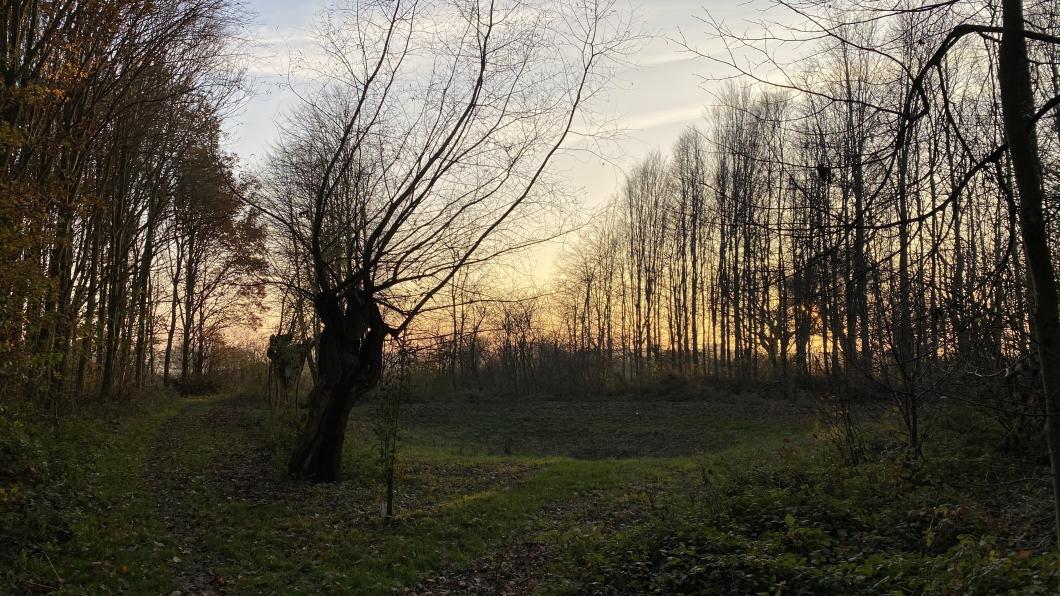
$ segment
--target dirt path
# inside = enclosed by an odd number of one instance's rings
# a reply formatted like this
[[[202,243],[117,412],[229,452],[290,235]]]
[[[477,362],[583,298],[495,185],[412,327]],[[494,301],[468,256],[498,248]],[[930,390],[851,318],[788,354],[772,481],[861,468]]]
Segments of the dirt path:
[[[174,416],[165,422],[160,430],[146,465],[145,479],[156,497],[159,516],[163,521],[180,554],[173,557],[172,561],[177,582],[181,587],[181,591],[172,594],[205,595],[223,594],[223,588],[212,568],[214,562],[202,544],[199,527],[189,516],[185,502],[196,486],[201,486],[201,476],[194,477],[179,460],[178,453],[181,442],[191,440],[201,433],[202,417],[196,402],[189,402]]]
[[[203,532],[210,531],[195,520],[189,500],[203,498],[212,499],[235,498],[256,502],[270,501],[276,497],[275,484],[267,480],[271,477],[267,452],[260,449],[240,449],[234,457],[227,454],[218,462],[211,453],[210,432],[239,429],[247,423],[240,411],[244,405],[240,401],[226,398],[188,401],[182,409],[162,425],[145,467],[145,478],[156,498],[158,512],[179,552],[172,560],[176,580],[181,589],[172,595],[218,596],[225,593],[225,579],[215,571],[225,560],[206,545]],[[207,464],[196,466],[188,461],[188,446],[206,450]]]
[[[550,553],[549,545],[535,541],[521,541],[501,552],[491,554],[481,558],[466,568],[434,576],[419,583],[414,587],[405,590],[406,594],[421,596],[446,596],[462,594],[485,594],[511,596],[532,593],[546,571]]]
[[[291,480],[282,473],[262,439],[257,404],[230,398],[188,399],[178,413],[162,424],[145,467],[145,478],[156,499],[157,510],[178,553],[171,561],[172,573],[180,589],[171,595],[220,596],[244,581],[241,574],[227,582],[218,569],[241,569],[238,551],[225,550],[221,544],[225,525],[211,522],[208,513],[214,503],[243,503],[251,505],[281,505],[298,511],[317,499],[309,497],[320,490]],[[439,569],[403,591],[414,594],[530,594],[548,573],[552,546],[533,537],[542,531],[573,525],[616,525],[602,495],[584,495],[576,502],[559,501],[547,504],[533,515],[524,534],[499,540],[491,550],[469,564]],[[454,494],[413,491],[402,496],[401,511],[427,511],[439,503],[466,494],[509,487],[521,481],[532,467],[512,464],[499,467],[434,463],[417,472],[426,478],[445,478],[444,485],[460,487]],[[345,487],[333,497],[343,500],[340,505],[355,513],[365,508],[366,514],[346,516],[342,523],[369,528],[376,523],[370,518],[373,488]],[[292,550],[304,539],[289,535]]]
[[[232,501],[258,505],[295,499],[299,486],[278,472],[272,462],[269,450],[252,439],[254,422],[248,417],[249,409],[258,406],[245,398],[212,397],[188,400],[180,411],[162,425],[145,467],[145,479],[156,497],[158,512],[180,553],[171,561],[181,595],[218,596],[226,593],[226,580],[216,570],[228,561],[224,555],[211,550],[205,539],[218,529],[204,526],[194,515],[196,502],[201,512],[203,501]]]

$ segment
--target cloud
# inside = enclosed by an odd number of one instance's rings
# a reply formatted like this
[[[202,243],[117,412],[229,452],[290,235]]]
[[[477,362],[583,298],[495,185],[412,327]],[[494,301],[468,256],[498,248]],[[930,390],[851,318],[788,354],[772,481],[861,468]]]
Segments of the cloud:
[[[635,62],[639,67],[655,67],[695,60],[698,56],[686,51],[672,51],[663,53],[649,55],[636,59]]]
[[[325,60],[321,54],[319,39],[303,29],[285,26],[273,27],[257,27],[248,51],[247,72],[253,76],[263,77],[286,76],[293,70],[304,70],[305,66],[318,64]]]
[[[702,118],[704,114],[704,104],[696,103],[653,112],[631,115],[621,120],[620,125],[630,129],[639,130],[644,130],[666,125],[682,122],[696,120]]]

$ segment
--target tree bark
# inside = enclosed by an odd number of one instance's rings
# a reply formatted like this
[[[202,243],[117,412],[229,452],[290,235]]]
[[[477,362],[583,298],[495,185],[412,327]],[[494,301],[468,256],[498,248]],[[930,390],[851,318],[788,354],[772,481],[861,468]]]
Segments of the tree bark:
[[[170,371],[173,349],[173,342],[175,333],[178,308],[179,291],[183,262],[183,244],[178,240],[175,264],[171,287],[170,312],[162,374],[163,376],[163,385],[169,387],[172,383]]]
[[[199,249],[195,232],[193,231],[186,240],[187,252],[185,266],[185,283],[183,318],[182,322],[183,331],[181,349],[181,366],[180,381],[182,388],[186,390],[189,377],[192,356],[191,352],[192,346],[191,341],[195,321],[198,263],[197,253]]]
[[[386,330],[377,306],[361,293],[355,293],[360,297],[344,309],[336,297],[322,293],[315,300],[317,313],[323,325],[318,341],[317,376],[314,386],[309,395],[309,415],[306,425],[288,464],[289,473],[298,478],[315,482],[334,482],[340,479],[342,453],[350,412],[357,399],[376,387],[382,371],[383,349]]]
[[[1060,413],[1060,314],[1058,310],[1058,292],[1049,244],[1049,238],[1043,213],[1044,193],[1041,164],[1033,118],[1035,111],[1025,37],[1022,0],[1002,0],[1003,20],[998,71],[1004,126],[1019,194],[1019,220],[1025,255],[1032,283],[1033,304],[1031,322],[1037,342],[1046,414],[1046,435],[1053,482],[1055,520],[1058,540],[1060,545],[1060,421],[1057,417]]]

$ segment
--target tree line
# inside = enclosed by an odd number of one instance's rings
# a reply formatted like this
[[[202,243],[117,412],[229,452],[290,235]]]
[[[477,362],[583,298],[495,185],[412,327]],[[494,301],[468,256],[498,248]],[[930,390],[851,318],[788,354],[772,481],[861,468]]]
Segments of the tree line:
[[[244,86],[234,39],[244,16],[224,0],[7,1],[1,9],[0,60],[4,81],[0,93],[0,362],[0,385],[8,396],[21,396],[62,410],[84,400],[121,398],[157,379],[189,384],[211,370],[226,326],[246,323],[262,293],[253,279],[262,268],[263,228],[239,200],[250,184],[235,175],[235,158],[222,152],[222,120]]]
[[[960,49],[938,65],[939,81],[922,84],[926,93],[945,93],[945,101],[925,105],[914,120],[904,106],[915,91],[905,73],[916,71],[932,50],[930,30],[921,20],[906,20],[848,27],[845,38],[823,41],[790,80],[799,82],[796,90],[734,82],[721,86],[703,124],[685,129],[667,155],[655,151],[631,168],[621,190],[563,255],[559,274],[548,296],[527,301],[452,307],[452,326],[438,325],[441,357],[450,370],[474,355],[475,347],[491,341],[499,355],[511,341],[508,326],[513,309],[534,313],[532,329],[569,352],[592,357],[578,361],[584,374],[604,382],[677,372],[735,380],[839,378],[851,386],[893,394],[907,414],[911,446],[917,445],[916,406],[921,400],[955,394],[954,382],[1001,378],[1036,356],[1031,317],[1034,301],[1021,238],[1012,159],[996,147],[1005,138],[995,55],[991,43]],[[1055,200],[1060,116],[1054,114],[1039,125],[1046,192]],[[1041,104],[1060,93],[1055,47],[1042,47],[1042,59],[1034,63]],[[914,63],[889,62],[877,53],[887,40],[895,40]],[[466,302],[485,290],[453,285]],[[948,32],[944,21],[934,25],[937,39]]]
[[[258,182],[238,174],[235,158],[222,150],[222,121],[244,87],[237,38],[244,16],[225,0],[7,1],[4,6],[0,50],[0,391],[61,409],[91,398],[111,400],[158,381],[189,390],[226,366],[226,331],[255,325],[268,286],[278,289],[281,344],[309,363],[312,383],[306,425],[288,466],[296,477],[327,481],[338,477],[348,412],[382,378],[389,341],[415,347],[413,375],[436,375],[455,387],[489,385],[522,391],[610,387],[668,376],[735,382],[822,383],[839,402],[855,395],[885,397],[897,410],[911,458],[922,450],[922,407],[931,400],[957,400],[993,411],[1019,445],[1046,443],[1060,491],[1060,326],[1057,302],[1057,199],[1060,187],[1060,15],[1055,1],[983,0],[921,4],[781,2],[797,25],[760,24],[761,32],[740,35],[706,14],[701,21],[722,51],[690,49],[740,76],[718,88],[704,124],[685,130],[667,153],[654,152],[631,168],[621,189],[565,254],[548,296],[494,296],[476,276],[496,260],[549,239],[539,224],[556,214],[562,184],[548,167],[577,138],[592,136],[590,105],[605,95],[634,34],[628,16],[609,0],[547,3],[423,0],[336,2],[321,15],[319,85],[303,92]]]
[[[703,124],[684,130],[667,154],[655,151],[630,169],[619,192],[567,253],[550,294],[535,301],[533,331],[518,333],[536,379],[527,386],[620,387],[639,380],[676,375],[743,385],[777,382],[784,389],[808,384],[828,398],[831,421],[849,420],[849,400],[858,396],[893,405],[911,458],[922,452],[924,406],[946,400],[988,411],[1009,432],[1005,447],[1050,453],[1057,479],[1060,340],[1056,293],[1060,203],[1060,18],[1056,3],[1007,1],[893,5],[874,2],[782,3],[799,25],[762,25],[759,34],[739,34],[708,15],[701,20],[723,50],[689,49],[739,75],[718,85]],[[510,386],[509,355],[508,305],[473,309],[475,325],[440,326],[431,362],[460,386]],[[778,60],[779,48],[799,51],[802,58]]]

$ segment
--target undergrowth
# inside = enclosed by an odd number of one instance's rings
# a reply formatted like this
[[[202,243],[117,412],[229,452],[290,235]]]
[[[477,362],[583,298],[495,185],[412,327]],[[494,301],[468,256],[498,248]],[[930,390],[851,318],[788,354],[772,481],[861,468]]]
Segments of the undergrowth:
[[[553,537],[561,547],[549,580],[541,588],[542,592],[564,594],[1046,594],[1060,593],[1060,558],[1052,544],[1048,488],[1037,476],[1026,477],[1028,470],[1042,472],[1036,462],[996,456],[988,423],[948,410],[938,421],[933,449],[919,462],[880,456],[857,466],[846,465],[822,443],[805,450],[792,447],[788,453],[752,453],[743,458],[714,458],[703,460],[699,474],[677,476],[652,498],[644,522],[616,533],[578,527]],[[886,443],[887,426],[874,427],[874,443]]]
[[[1054,551],[1047,469],[1031,456],[999,453],[1000,434],[987,418],[941,407],[927,420],[924,458],[907,460],[894,427],[881,422],[864,429],[868,455],[857,465],[846,465],[822,431],[809,426],[797,406],[741,398],[699,402],[531,402],[514,404],[464,399],[408,404],[403,421],[394,518],[384,522],[379,511],[380,482],[371,435],[373,403],[355,409],[341,483],[325,486],[297,484],[285,476],[285,458],[299,428],[300,411],[269,411],[256,396],[158,399],[57,421],[31,413],[0,413],[0,593],[171,593],[189,568],[207,570],[227,592],[382,593],[419,584],[457,588],[487,561],[497,561],[495,582],[518,580],[519,590],[561,594],[1040,594],[1060,592],[1060,557]],[[514,577],[502,575],[514,566],[523,569]]]
[[[0,410],[0,529],[0,593],[33,593],[57,591],[79,593],[163,591],[172,589],[173,581],[165,562],[174,554],[155,512],[153,496],[148,493],[142,481],[142,463],[149,452],[157,427],[178,408],[166,395],[131,406],[93,410],[57,421],[25,411]]]

